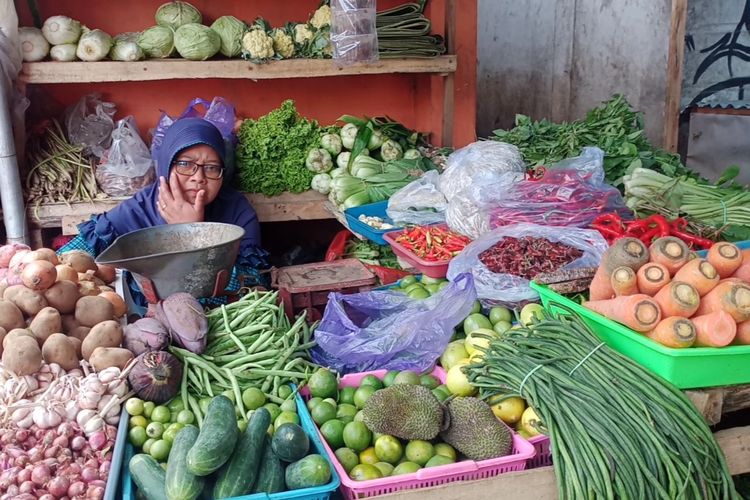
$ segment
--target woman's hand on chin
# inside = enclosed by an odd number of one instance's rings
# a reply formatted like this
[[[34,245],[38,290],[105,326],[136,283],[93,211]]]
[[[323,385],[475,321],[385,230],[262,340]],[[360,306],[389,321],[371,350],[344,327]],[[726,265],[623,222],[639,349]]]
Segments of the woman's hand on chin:
[[[180,186],[176,178],[176,174],[173,171],[168,184],[164,177],[160,178],[157,204],[157,208],[160,214],[165,221],[170,224],[197,222],[203,222],[205,214],[205,202],[206,194],[205,190],[199,190],[195,195],[194,201],[187,199]]]

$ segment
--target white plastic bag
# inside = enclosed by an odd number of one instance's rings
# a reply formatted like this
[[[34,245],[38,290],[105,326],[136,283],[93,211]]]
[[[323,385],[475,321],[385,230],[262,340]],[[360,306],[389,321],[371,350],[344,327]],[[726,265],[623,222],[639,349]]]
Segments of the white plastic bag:
[[[332,0],[331,5],[332,17],[330,35],[333,51],[333,59],[339,65],[347,65],[355,63],[372,62],[377,61],[379,56],[376,23],[376,0]]]
[[[465,272],[473,275],[478,298],[486,305],[502,304],[511,305],[538,299],[538,295],[529,285],[529,280],[517,276],[492,272],[479,260],[479,255],[506,237],[520,238],[524,236],[543,238],[553,242],[560,242],[583,251],[583,255],[578,259],[566,265],[562,269],[598,266],[602,256],[609,246],[598,231],[578,228],[545,226],[524,223],[520,223],[499,228],[485,234],[472,242],[457,256],[449,264],[447,279],[452,280]]]
[[[155,168],[148,148],[139,135],[137,126],[133,117],[129,116],[118,121],[115,129],[112,133],[112,146],[103,156],[101,162],[94,173],[100,188],[108,195],[114,197],[122,197],[131,196],[144,187],[151,184],[155,181]]]
[[[65,111],[65,122],[68,138],[72,144],[85,146],[84,153],[101,158],[106,149],[110,147],[111,136],[114,129],[114,122],[113,117],[117,111],[114,103],[102,101],[100,94],[95,93],[84,96],[76,103]]]
[[[440,177],[437,171],[431,170],[418,179],[405,186],[394,194],[388,201],[387,214],[393,221],[400,225],[407,224],[418,224],[422,225],[445,222],[445,211],[447,207],[447,201],[438,187]]]

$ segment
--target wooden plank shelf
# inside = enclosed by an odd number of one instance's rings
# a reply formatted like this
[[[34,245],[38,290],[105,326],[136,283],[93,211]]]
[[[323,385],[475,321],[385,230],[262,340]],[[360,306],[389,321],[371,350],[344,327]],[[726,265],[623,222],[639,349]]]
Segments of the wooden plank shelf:
[[[308,191],[300,194],[284,193],[278,196],[270,197],[259,194],[247,194],[246,196],[256,211],[261,222],[275,222],[303,220],[329,219],[334,217],[325,208],[326,196],[314,191]],[[124,199],[113,199],[109,198],[88,202],[79,202],[68,205],[63,203],[42,205],[37,209],[33,205],[28,208],[27,217],[30,224],[39,228],[63,228],[63,234],[77,234],[76,226],[93,215],[110,210]]]
[[[181,79],[247,79],[256,80],[401,73],[426,73],[449,74],[456,72],[457,60],[456,55],[446,55],[433,58],[387,59],[371,63],[339,67],[331,59],[290,59],[257,64],[241,60],[190,61],[182,59],[166,59],[131,62],[104,61],[96,62],[44,62],[24,63],[20,78],[24,83],[31,84],[145,81]]]

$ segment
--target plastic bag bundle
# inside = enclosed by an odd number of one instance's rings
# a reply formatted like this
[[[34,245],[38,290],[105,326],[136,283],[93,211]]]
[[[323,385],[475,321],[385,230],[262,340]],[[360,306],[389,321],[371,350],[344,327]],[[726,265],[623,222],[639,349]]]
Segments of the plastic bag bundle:
[[[433,170],[427,172],[421,177],[407,185],[395,193],[388,201],[387,214],[394,222],[401,225],[406,224],[426,224],[441,223],[445,221],[445,211],[447,207],[447,201],[438,187],[440,177],[437,171]]]
[[[378,40],[376,26],[376,0],[332,0],[331,5],[332,16],[330,38],[332,44],[334,61],[339,65],[345,65],[366,62],[374,62],[378,60]]]
[[[331,293],[323,318],[315,333],[315,338],[318,344],[312,353],[315,362],[325,366],[329,366],[343,374],[380,369],[424,371],[430,370],[449,342],[455,327],[469,314],[476,299],[476,293],[471,274],[454,277],[451,283],[438,293],[426,299],[413,299],[404,294],[385,290],[345,295],[335,292]]]
[[[155,170],[151,156],[147,146],[140,137],[135,120],[131,115],[118,121],[115,129],[112,133],[112,144],[110,148],[103,156],[95,172],[97,183],[106,194],[113,197],[124,197],[131,196],[144,187],[151,184],[155,181]]]
[[[112,133],[115,125],[113,117],[117,111],[114,103],[102,101],[100,94],[95,93],[84,96],[75,104],[65,111],[65,123],[68,139],[72,144],[84,146],[84,154],[91,155],[101,158],[106,150],[110,147]]]

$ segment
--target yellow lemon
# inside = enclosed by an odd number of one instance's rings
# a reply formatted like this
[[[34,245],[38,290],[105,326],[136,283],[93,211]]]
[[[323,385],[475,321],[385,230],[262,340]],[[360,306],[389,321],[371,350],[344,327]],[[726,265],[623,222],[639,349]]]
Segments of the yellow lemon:
[[[523,412],[519,424],[519,430],[522,430],[531,437],[536,436],[541,434],[539,428],[542,424],[540,419],[532,407],[527,407]]]
[[[440,362],[444,369],[448,370],[458,362],[467,359],[469,355],[466,350],[464,345],[464,341],[454,341],[449,343],[440,358]]]
[[[491,340],[497,337],[497,334],[491,329],[480,328],[468,334],[464,342],[464,347],[469,355],[473,354],[479,346],[480,348],[487,349]]]
[[[446,386],[451,393],[458,396],[471,396],[478,392],[476,388],[470,384],[467,375],[463,372],[462,368],[468,364],[468,361],[464,361],[456,364],[448,371],[446,378]]]
[[[510,397],[491,405],[491,408],[495,416],[507,424],[512,425],[516,424],[521,418],[526,406],[524,399],[519,397]]]

